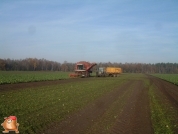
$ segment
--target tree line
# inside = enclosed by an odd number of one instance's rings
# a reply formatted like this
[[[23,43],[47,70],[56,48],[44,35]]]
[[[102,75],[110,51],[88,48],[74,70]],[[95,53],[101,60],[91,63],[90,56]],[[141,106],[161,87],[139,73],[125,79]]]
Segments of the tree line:
[[[69,63],[66,61],[65,61],[62,63],[57,62],[44,59],[31,58],[27,58],[25,59],[16,60],[12,59],[0,59],[0,70],[5,71],[56,71],[73,72],[75,67],[75,63]],[[109,62],[103,63],[101,62],[94,66],[92,70],[95,71],[99,67],[118,67],[122,68],[123,72],[126,73],[178,73],[178,63],[157,63],[153,64],[147,63],[119,63],[115,62],[113,63]]]

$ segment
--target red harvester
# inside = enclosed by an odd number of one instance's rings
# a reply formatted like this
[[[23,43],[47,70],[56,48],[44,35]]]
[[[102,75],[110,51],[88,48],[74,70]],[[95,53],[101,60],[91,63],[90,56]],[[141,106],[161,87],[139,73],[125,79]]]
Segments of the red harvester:
[[[80,77],[89,77],[90,75],[91,72],[92,74],[91,68],[97,64],[95,63],[90,63],[85,61],[81,61],[75,64],[75,73],[71,74],[70,75],[71,78]]]

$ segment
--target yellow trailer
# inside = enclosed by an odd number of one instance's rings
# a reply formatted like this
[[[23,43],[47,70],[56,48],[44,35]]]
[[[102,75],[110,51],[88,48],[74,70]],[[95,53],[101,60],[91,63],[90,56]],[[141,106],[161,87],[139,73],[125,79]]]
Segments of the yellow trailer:
[[[108,76],[117,77],[118,75],[122,73],[122,69],[121,68],[111,67],[102,67],[98,68],[96,75],[96,76],[100,77],[105,76],[103,77]]]
[[[120,68],[111,67],[107,67],[106,69],[106,73],[114,74],[118,74],[122,73],[122,69]]]

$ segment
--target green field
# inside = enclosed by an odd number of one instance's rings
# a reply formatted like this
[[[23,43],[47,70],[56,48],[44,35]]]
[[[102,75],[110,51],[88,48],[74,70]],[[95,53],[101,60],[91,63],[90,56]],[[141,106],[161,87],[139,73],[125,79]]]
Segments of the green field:
[[[20,132],[25,133],[34,133],[40,130],[52,121],[58,121],[63,119],[67,115],[74,111],[78,110],[85,105],[108,91],[113,89],[118,86],[126,80],[122,79],[120,80],[112,78],[108,78],[97,80],[93,79],[88,81],[67,83],[57,85],[36,87],[32,88],[25,88],[21,90],[15,91],[4,92],[0,92],[0,105],[1,110],[0,117],[5,117],[8,115],[16,115],[20,123]],[[127,77],[122,77],[125,78]]]
[[[128,83],[130,81],[134,83],[123,89],[123,94],[118,94],[118,100],[114,101],[110,107],[100,119],[92,126],[91,133],[95,131],[100,131],[100,127],[107,128],[102,130],[103,131],[107,132],[110,127],[115,120],[122,113],[124,106],[128,103],[127,101],[130,95],[135,93],[135,90],[140,88],[140,85],[134,85],[140,82],[144,83],[144,89],[146,94],[142,94],[144,98],[149,96],[149,105],[146,106],[150,108],[150,117],[155,133],[174,133],[174,129],[177,128],[178,123],[173,122],[175,118],[173,117],[177,117],[177,112],[175,108],[173,108],[169,101],[167,101],[165,97],[160,91],[154,84],[150,82],[146,75],[142,74],[123,74],[119,77],[91,78],[85,78],[70,80],[63,80],[59,81],[59,84],[49,85],[43,85],[36,87],[23,87],[19,89],[6,91],[2,88],[3,89],[0,93],[0,120],[1,124],[4,120],[3,118],[8,116],[13,115],[17,116],[19,124],[20,122],[19,131],[21,133],[28,133],[33,134],[38,133],[45,129],[49,125],[54,122],[59,122],[66,119],[65,118],[69,115],[73,114],[82,109],[104,95],[110,92],[115,90],[123,85]],[[54,72],[37,72],[36,75],[39,81],[43,80],[47,80],[50,75],[51,80],[58,78],[59,79],[63,78],[64,79],[68,78],[68,73]],[[13,76],[15,80],[21,78],[21,82],[29,82],[27,81],[22,81],[28,79],[24,76],[31,76],[32,82],[35,75],[35,72],[0,72],[9,77]],[[2,84],[1,87],[8,86]],[[1,126],[0,131],[4,131]],[[48,78],[44,79],[45,74]],[[140,98],[137,97],[137,99],[141,102]],[[14,79],[11,79],[12,83],[16,83],[12,81]],[[138,108],[142,109],[141,107]]]
[[[0,84],[10,84],[15,83],[28,82],[41,81],[54,80],[65,79],[69,78],[69,72],[52,71],[0,71]]]
[[[174,84],[178,85],[178,74],[152,74],[152,75],[162,79],[170,82]]]

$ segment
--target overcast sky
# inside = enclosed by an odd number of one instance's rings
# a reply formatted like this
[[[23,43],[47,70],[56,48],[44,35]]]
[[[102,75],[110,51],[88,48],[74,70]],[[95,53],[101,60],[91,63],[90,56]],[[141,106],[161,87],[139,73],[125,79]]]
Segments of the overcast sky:
[[[123,63],[127,62],[132,63],[152,63],[165,62],[178,63],[178,0],[98,0],[21,0],[0,0],[0,58],[4,59],[8,58],[13,59],[38,58],[38,59],[45,58],[45,59],[60,62],[77,62],[83,60],[91,62],[119,62]]]

